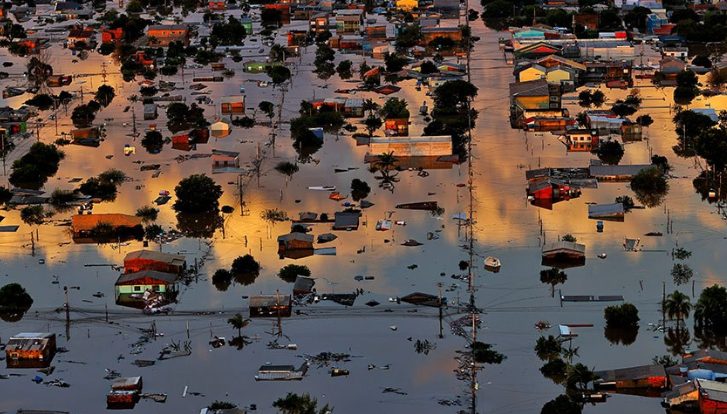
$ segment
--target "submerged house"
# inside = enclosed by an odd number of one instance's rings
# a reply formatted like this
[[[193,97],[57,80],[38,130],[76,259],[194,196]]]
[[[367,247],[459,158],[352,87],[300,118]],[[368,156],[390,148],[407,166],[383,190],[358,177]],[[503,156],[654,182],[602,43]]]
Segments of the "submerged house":
[[[115,283],[116,303],[120,304],[133,306],[135,304],[146,305],[151,296],[162,296],[164,302],[173,301],[176,295],[176,283],[179,276],[173,273],[169,273],[152,270],[145,270],[137,272],[121,274]]]
[[[131,238],[138,238],[142,237],[144,232],[141,218],[132,215],[109,213],[103,214],[85,214],[73,215],[71,219],[71,228],[74,241],[79,242],[101,240],[108,238],[116,240],[120,239],[127,240]]]
[[[641,366],[594,372],[598,379],[594,382],[598,388],[631,389],[656,389],[658,390],[667,388],[668,384],[668,377],[663,365],[645,365]]]
[[[49,366],[56,352],[56,335],[51,333],[19,333],[9,339],[5,348],[6,360],[6,364],[7,368],[40,368]]]
[[[727,384],[720,382],[700,379],[696,381],[698,393],[698,398],[699,412],[707,414],[716,413],[714,414],[727,413]]]
[[[292,312],[292,299],[290,295],[284,295],[276,294],[274,295],[259,295],[251,296],[249,300],[249,309],[250,317],[290,317]]]
[[[334,230],[357,230],[359,226],[359,219],[362,214],[358,211],[344,211],[340,212],[334,212],[334,224],[332,228]]]
[[[575,242],[559,241],[543,247],[541,265],[563,268],[580,266],[584,265],[586,259],[585,254],[586,246]]]
[[[300,232],[291,232],[291,233],[279,236],[277,240],[279,246],[278,253],[281,254],[291,250],[303,250],[312,249],[314,237],[311,235]]]
[[[221,114],[226,115],[241,114],[245,114],[245,97],[242,95],[238,95],[236,96],[227,96],[221,98]]]
[[[111,390],[107,395],[107,409],[116,409],[133,408],[140,398],[140,394],[143,386],[142,378],[139,376],[135,377],[118,378],[113,381],[111,385]]]
[[[152,270],[180,275],[186,270],[186,260],[185,256],[146,250],[138,250],[140,251],[131,252],[126,255],[124,259],[124,273],[133,273],[145,270]]]
[[[590,176],[600,181],[630,181],[635,175],[643,170],[653,167],[649,164],[625,165],[605,165],[595,162],[589,166]]]
[[[567,130],[564,136],[565,142],[564,142],[567,147],[569,152],[591,152],[597,150],[600,141],[598,131],[589,129],[570,129],[572,130]]]
[[[588,205],[588,218],[591,219],[605,220],[616,221],[624,221],[624,216],[625,212],[624,207],[622,203],[614,203],[610,204],[592,204]]]
[[[372,137],[369,141],[369,155],[375,155],[393,152],[395,156],[399,157],[422,156],[432,157],[433,156],[449,156],[453,154],[452,136],[421,136],[419,137]]]

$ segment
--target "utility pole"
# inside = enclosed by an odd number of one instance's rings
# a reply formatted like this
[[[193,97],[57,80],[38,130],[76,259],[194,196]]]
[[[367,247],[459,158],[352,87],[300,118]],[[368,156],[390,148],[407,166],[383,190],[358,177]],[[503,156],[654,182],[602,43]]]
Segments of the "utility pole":
[[[31,250],[32,248],[31,254],[34,258],[35,254],[35,241],[34,234],[31,230],[30,234],[31,236]]]
[[[68,291],[68,287],[64,285],[64,291],[65,301],[64,308],[65,306],[66,326],[66,335],[68,341],[70,338],[70,311],[69,306]]]

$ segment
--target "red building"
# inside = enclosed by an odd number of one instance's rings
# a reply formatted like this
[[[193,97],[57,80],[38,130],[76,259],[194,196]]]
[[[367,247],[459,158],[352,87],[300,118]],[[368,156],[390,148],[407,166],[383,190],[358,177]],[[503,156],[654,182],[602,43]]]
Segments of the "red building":
[[[208,10],[213,11],[222,11],[226,10],[226,2],[224,1],[209,1],[208,4]]]
[[[160,252],[144,250],[130,252],[124,259],[124,273],[133,273],[145,270],[153,270],[161,272],[180,274],[186,269],[186,261],[184,256],[164,253]]]
[[[385,132],[387,136],[408,136],[408,130],[409,118],[389,118],[384,121]]]
[[[101,40],[103,44],[112,43],[117,43],[121,42],[123,38],[124,32],[122,28],[117,28],[115,29],[103,29],[101,36]]]
[[[719,414],[727,414],[727,384],[719,382],[697,379],[699,411],[700,413]]]

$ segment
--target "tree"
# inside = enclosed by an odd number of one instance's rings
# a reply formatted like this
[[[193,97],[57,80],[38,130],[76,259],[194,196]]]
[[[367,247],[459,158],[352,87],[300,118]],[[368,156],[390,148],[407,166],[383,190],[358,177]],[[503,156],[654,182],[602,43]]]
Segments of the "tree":
[[[619,163],[622,158],[624,154],[624,150],[620,143],[616,141],[609,140],[600,143],[597,151],[597,155],[602,162],[606,164],[615,165]]]
[[[629,329],[638,328],[639,317],[638,314],[638,309],[633,304],[627,303],[619,305],[609,306],[604,309],[604,319],[605,317],[607,327],[621,329]]]
[[[219,269],[212,275],[212,284],[216,287],[218,291],[226,291],[229,287],[231,283],[233,277],[231,272],[226,269]]]
[[[52,96],[45,94],[38,94],[33,97],[25,102],[25,104],[37,107],[40,110],[47,110],[53,107],[55,102]]]
[[[354,201],[359,201],[366,198],[369,194],[371,190],[369,186],[366,182],[359,179],[353,179],[351,183],[351,196]]]
[[[164,233],[162,227],[156,224],[152,224],[147,226],[144,228],[144,237],[148,240],[152,241],[154,240],[159,236]]]
[[[194,174],[182,180],[175,188],[175,192],[177,199],[174,204],[175,211],[186,213],[197,213],[216,212],[219,205],[219,199],[223,192],[220,185],[216,184],[214,180],[203,174]]]
[[[336,71],[342,80],[346,80],[352,78],[353,75],[352,70],[352,62],[349,60],[344,60],[340,62],[336,68]]]
[[[659,205],[668,191],[669,187],[663,172],[655,166],[642,170],[633,177],[630,184],[631,188],[640,202],[648,207],[653,207]]]
[[[421,74],[425,75],[437,73],[439,72],[439,70],[436,64],[431,61],[427,60],[421,64],[420,69]]]
[[[698,80],[696,75],[693,71],[689,70],[683,70],[677,74],[676,81],[678,87],[689,88],[695,88],[698,84]]]
[[[537,339],[536,344],[534,349],[538,358],[544,361],[551,361],[559,358],[562,351],[561,343],[556,338],[551,335],[547,337],[542,336]]]
[[[233,328],[238,330],[238,337],[242,337],[241,330],[245,327],[250,323],[250,319],[245,319],[240,313],[236,313],[234,316],[228,319],[228,324],[230,324]]]
[[[16,283],[11,283],[3,286],[0,290],[0,313],[10,312],[14,313],[17,312],[24,313],[32,306],[33,302],[32,298],[20,284]]]
[[[500,364],[506,357],[493,349],[491,344],[475,341],[471,345],[474,362],[478,363],[489,364]]]
[[[382,171],[387,171],[393,168],[398,161],[398,159],[394,156],[393,150],[392,152],[384,153],[380,154],[374,162],[374,166],[377,170]]]
[[[77,128],[85,128],[90,127],[93,122],[95,118],[96,113],[99,108],[98,103],[92,101],[87,104],[79,105],[75,107],[72,113],[71,118],[73,125]]]
[[[652,117],[650,115],[646,114],[638,117],[637,116],[636,122],[643,127],[649,127],[654,122]]]
[[[104,84],[99,87],[95,95],[95,100],[100,103],[105,107],[109,105],[115,96],[115,92],[114,88],[108,85]]]
[[[156,130],[147,131],[141,142],[141,144],[149,153],[154,154],[159,153],[162,149],[164,143],[162,133]]]
[[[587,108],[591,106],[592,104],[591,91],[589,90],[583,90],[578,94],[578,98],[579,104],[582,107]]]
[[[402,119],[410,117],[410,113],[408,109],[406,100],[394,97],[388,99],[380,110],[380,115],[385,119]]]
[[[547,361],[540,369],[541,374],[545,377],[550,379],[557,384],[560,384],[564,382],[566,378],[567,369],[568,365],[560,358],[557,358],[552,360]]]
[[[637,108],[623,101],[619,100],[612,107],[610,111],[621,118],[632,115],[637,111]]]
[[[16,187],[31,189],[39,189],[44,185],[48,178],[56,173],[60,162],[66,155],[54,145],[37,142],[31,146],[28,152],[19,159],[13,162],[11,174],[9,178],[9,182]]]
[[[284,62],[285,60],[286,51],[285,47],[279,44],[274,44],[271,48],[269,52],[270,61],[275,62]]]
[[[364,124],[369,135],[369,137],[372,137],[374,132],[382,126],[383,122],[381,118],[375,115],[371,114],[364,120]]]
[[[689,105],[696,96],[698,89],[679,86],[674,89],[673,96],[674,102],[679,105]]]
[[[674,291],[673,293],[669,294],[663,304],[663,308],[670,320],[677,319],[677,325],[689,316],[692,307],[688,296],[678,291]]]
[[[701,133],[696,139],[694,143],[694,147],[696,154],[702,157],[709,165],[716,172],[724,171],[727,166],[727,129],[721,128],[712,128]]]
[[[282,65],[269,65],[266,70],[267,75],[271,78],[272,83],[275,85],[279,85],[286,82],[291,78],[291,74],[290,70],[286,67]]]
[[[10,201],[13,195],[12,191],[5,187],[0,186],[0,205],[3,205]]]
[[[294,283],[298,275],[307,277],[311,275],[311,271],[307,266],[301,265],[289,264],[280,269],[278,273],[279,277],[286,282],[290,283]]]
[[[298,165],[287,161],[281,161],[276,165],[275,170],[280,173],[287,176],[289,178],[299,171]]]
[[[592,383],[596,378],[596,377],[592,370],[580,363],[578,363],[568,368],[566,383],[569,389],[588,390],[588,384]]]
[[[694,308],[695,329],[706,332],[708,335],[723,336],[727,333],[727,289],[718,285],[714,285],[704,289],[701,294]]]
[[[136,216],[142,218],[142,221],[147,222],[152,222],[156,221],[157,217],[158,217],[159,209],[155,208],[151,206],[145,206],[138,208],[136,212]]]
[[[712,67],[712,63],[708,55],[697,55],[692,61],[692,65],[699,66],[706,68],[710,68]]]
[[[317,400],[308,394],[298,395],[299,394],[288,393],[286,397],[277,399],[273,404],[273,407],[278,409],[281,414],[326,414],[332,411],[332,410],[327,404],[319,410],[317,407]]]
[[[622,204],[625,211],[628,211],[634,208],[635,205],[633,200],[630,196],[626,195],[624,195],[616,197],[615,201],[616,203],[620,203]]]
[[[548,402],[543,406],[541,410],[541,414],[582,414],[582,406],[572,400],[568,396],[563,394]]]
[[[34,205],[25,207],[20,211],[20,215],[21,219],[25,224],[30,225],[39,225],[44,222],[45,214],[44,209],[42,205]]]
[[[260,266],[253,256],[247,254],[247,255],[235,258],[231,267],[231,273],[238,283],[245,285],[252,284],[259,275],[260,270]]]
[[[417,45],[422,38],[421,27],[417,23],[407,25],[402,27],[397,35],[395,45],[398,50],[406,50]]]
[[[273,103],[268,101],[263,101],[259,103],[258,108],[264,113],[265,113],[268,118],[271,119],[274,117],[274,109],[275,107]]]
[[[678,155],[683,156],[689,156],[693,155],[695,139],[718,124],[706,115],[689,110],[679,112],[674,116],[673,121],[675,125],[675,130],[679,144],[673,148]]]
[[[547,284],[551,284],[551,297],[554,297],[554,289],[555,285],[565,283],[567,279],[566,273],[559,269],[554,267],[554,268],[543,270],[540,271],[540,279],[541,283]]]
[[[688,265],[679,263],[675,263],[671,271],[671,275],[673,279],[675,285],[681,285],[686,283],[693,278],[693,271]]]
[[[385,67],[387,72],[398,72],[402,70],[404,66],[408,64],[409,60],[405,56],[394,53],[390,53],[386,52],[384,56]]]
[[[571,242],[573,243],[577,242],[577,238],[571,234],[569,233],[566,234],[560,237],[561,241]]]

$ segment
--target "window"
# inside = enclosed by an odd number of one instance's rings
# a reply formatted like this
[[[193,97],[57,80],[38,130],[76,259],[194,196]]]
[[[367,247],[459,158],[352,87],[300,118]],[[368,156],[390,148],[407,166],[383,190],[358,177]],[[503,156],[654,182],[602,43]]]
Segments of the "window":
[[[134,286],[133,289],[134,292],[140,292],[141,290],[141,286]]]
[[[159,292],[160,290],[160,285],[154,285],[153,287],[153,291],[155,292]]]

